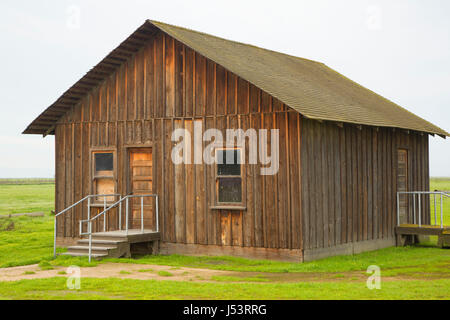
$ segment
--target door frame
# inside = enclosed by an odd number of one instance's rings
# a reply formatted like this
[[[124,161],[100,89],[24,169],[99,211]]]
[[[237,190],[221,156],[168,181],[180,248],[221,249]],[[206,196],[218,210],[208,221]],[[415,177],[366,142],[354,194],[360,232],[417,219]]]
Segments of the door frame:
[[[155,172],[155,167],[153,159],[154,153],[153,143],[148,143],[144,144],[132,144],[126,145],[123,147],[124,153],[123,151],[124,158],[125,158],[123,163],[127,166],[126,167],[124,171],[125,179],[125,195],[127,195],[131,192],[130,177],[131,179],[130,170],[130,151],[136,149],[136,150],[143,149],[150,149],[152,154],[152,177],[154,180]],[[154,193],[154,188],[152,183],[152,193]]]

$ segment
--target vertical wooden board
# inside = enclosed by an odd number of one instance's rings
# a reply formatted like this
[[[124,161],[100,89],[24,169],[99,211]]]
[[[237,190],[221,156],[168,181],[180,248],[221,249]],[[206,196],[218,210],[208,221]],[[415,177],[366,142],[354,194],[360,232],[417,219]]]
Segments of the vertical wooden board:
[[[236,246],[243,246],[243,231],[242,224],[243,212],[241,211],[233,211],[235,212],[231,212],[231,245]]]
[[[363,198],[362,209],[362,240],[368,240],[368,189],[367,191],[368,178],[367,149],[368,143],[367,134],[368,128],[364,127],[362,131],[362,147],[361,151],[362,161],[362,194]]]
[[[254,241],[256,247],[264,247],[265,240],[264,233],[264,208],[263,204],[264,202],[262,194],[264,190],[263,187],[263,180],[260,172],[261,168],[259,160],[258,163],[253,166],[253,193],[254,199],[253,203],[254,211],[254,232],[255,236]],[[250,127],[253,128],[257,131],[261,128],[261,114],[254,114],[250,116]]]
[[[388,209],[389,205],[388,200],[388,189],[389,191],[388,180],[388,169],[387,165],[388,161],[388,134],[387,129],[384,129],[383,132],[383,209],[384,207],[383,214],[383,237],[384,239],[387,235],[388,215]]]
[[[167,197],[167,193],[165,192],[164,177],[165,166],[164,157],[164,137],[163,120],[155,119],[154,122],[154,131],[153,158],[154,173],[153,175],[155,180],[154,187],[154,192],[158,194],[159,200],[159,221],[161,236],[162,241],[168,241],[166,230],[167,230],[165,216],[166,218],[165,211],[165,198]]]
[[[145,99],[144,114],[144,118],[147,119],[153,118],[154,116],[155,94],[154,96],[155,88],[154,89],[155,84],[154,57],[154,41],[149,41],[146,46],[144,50],[145,77],[145,82],[144,89],[145,87],[144,95]]]
[[[184,125],[185,129],[190,133],[190,141],[185,136],[185,149],[188,143],[192,146],[191,155],[191,159],[189,159],[189,163],[185,165],[185,181],[180,181],[183,185],[185,189],[186,220],[186,243],[196,243],[196,222],[197,216],[202,214],[198,209],[197,211],[195,205],[198,198],[202,197],[202,193],[198,192],[196,186],[195,173],[195,169],[193,162],[193,158],[192,154],[196,146],[193,142],[194,137],[193,122],[192,120],[185,120]]]
[[[255,164],[250,163],[250,158],[249,156],[250,148],[249,144],[252,143],[246,138],[244,151],[245,157],[245,163],[246,169],[244,178],[246,187],[246,204],[247,210],[243,214],[242,222],[243,224],[243,245],[247,247],[251,247],[255,246],[254,241],[255,220],[254,201],[254,192],[253,194],[254,183],[253,179],[255,168]],[[243,115],[240,119],[240,126],[245,133],[250,128],[254,129],[251,126],[250,117],[247,115]]]
[[[314,197],[316,204],[315,220],[316,238],[316,248],[324,248],[324,222],[323,218],[324,214],[323,205],[324,205],[323,190],[323,162],[322,143],[323,143],[321,130],[320,123],[313,121],[314,133],[314,151],[313,155],[316,155],[317,158],[313,160],[315,163],[314,175],[315,177],[315,191]]]
[[[126,97],[125,76],[125,65],[121,65],[118,70],[117,72],[116,83],[117,105],[117,120],[124,120],[126,117]]]
[[[249,84],[249,112],[251,113],[255,113],[259,112],[259,101],[260,93],[261,93],[260,89],[253,85],[254,84]]]
[[[175,106],[174,115],[178,117],[184,116],[184,99],[185,95],[184,88],[184,58],[183,54],[184,50],[184,45],[178,41],[175,40],[174,46],[175,46],[174,50],[175,70]]]
[[[358,135],[357,129],[351,127],[352,139],[352,174],[353,182],[352,186],[353,190],[353,202],[352,209],[353,207],[352,220],[353,225],[352,228],[352,241],[355,242],[358,240],[358,224],[359,206],[358,199],[359,201],[358,185],[359,187],[358,180],[359,177],[358,172],[358,152],[359,154],[357,134]]]
[[[236,87],[237,80],[237,76],[232,73],[227,71],[226,74],[226,89],[227,87],[226,96],[226,112],[228,115],[232,114],[236,114],[236,95],[237,85]]]
[[[224,246],[231,245],[231,236],[232,238],[231,231],[231,212],[227,211],[220,211],[219,215],[220,217],[220,244]]]
[[[263,177],[264,181],[264,187],[265,209],[265,215],[267,238],[267,244],[269,248],[277,248],[278,244],[278,224],[277,217],[276,194],[276,181],[274,176],[270,175],[266,175]],[[270,134],[270,129],[274,127],[273,118],[271,114],[263,117],[264,124],[264,128],[269,130],[267,140],[267,147],[268,153],[271,149],[271,144],[272,142]]]
[[[367,204],[368,208],[367,221],[368,227],[367,232],[367,238],[372,241],[373,237],[373,128],[369,127],[367,131],[367,163],[368,167],[367,168],[367,188],[368,200]]]
[[[216,69],[216,114],[219,115],[223,115],[227,112],[226,97],[227,84],[226,81],[226,71],[224,68],[217,64]]]
[[[317,198],[318,196],[318,191],[317,191],[320,186],[317,182],[317,168],[321,168],[319,167],[314,156],[318,149],[317,140],[318,134],[317,129],[313,120],[305,120],[305,124],[308,124],[307,128],[309,140],[308,143],[310,153],[308,154],[309,170],[308,175],[310,190],[310,197],[309,195],[310,206],[309,219],[310,249],[317,248],[318,238],[317,224],[318,216],[321,212],[318,206]]]
[[[193,115],[194,101],[194,72],[194,51],[188,47],[184,46],[185,64],[184,79],[184,91],[185,97],[184,116],[188,117]]]
[[[100,85],[99,90],[99,109],[100,115],[99,120],[105,123],[108,119],[108,115],[107,92],[107,84],[108,83],[104,82]]]
[[[327,245],[331,247],[336,245],[335,238],[335,228],[336,224],[335,217],[335,199],[338,197],[337,192],[335,189],[335,173],[336,169],[333,160],[336,156],[334,152],[334,144],[333,138],[335,135],[334,130],[336,126],[333,124],[328,124],[325,126],[326,130],[326,137],[327,139],[326,144],[327,164],[328,170],[327,179],[328,183],[327,200],[329,204],[328,207],[328,218],[327,225],[328,237],[328,241]]]
[[[66,124],[64,127],[64,148],[65,174],[65,182],[64,180],[65,187],[64,191],[65,197],[64,208],[65,208],[71,205],[71,197],[73,184],[72,177],[72,163],[71,159],[72,153],[72,139],[71,132],[72,134],[72,129],[70,124]],[[72,237],[72,223],[71,225],[72,217],[72,210],[66,214],[64,214],[64,225],[65,237]]]
[[[352,127],[346,125],[345,129],[346,133],[346,145],[347,167],[347,209],[348,207],[347,214],[347,243],[353,241],[353,216],[356,209],[354,206],[353,196],[354,192],[354,169],[353,162],[354,162],[352,149],[354,148],[354,145],[352,137]]]
[[[208,205],[207,201],[206,174],[206,166],[202,160],[202,164],[194,165],[195,171],[193,172],[195,183],[195,202],[194,204],[196,221],[195,219],[196,231],[196,243],[207,244],[207,221]],[[192,134],[192,139],[196,139],[193,145],[193,152],[201,155],[203,148],[202,136],[196,137]],[[196,119],[196,121],[204,127],[203,120],[201,119]]]
[[[387,139],[387,181],[387,207],[388,211],[387,220],[387,231],[386,236],[390,238],[393,234],[393,228],[392,224],[393,210],[394,198],[392,194],[393,192],[393,186],[394,182],[393,181],[394,173],[392,169],[392,145],[393,133],[389,129]]]
[[[63,210],[65,205],[64,201],[65,191],[65,178],[64,143],[64,125],[58,124],[55,128],[55,212],[59,212]],[[58,237],[64,236],[63,216],[59,216],[57,219],[57,233]]]
[[[384,192],[383,191],[383,174],[384,170],[383,159],[383,151],[384,153],[383,146],[383,131],[380,129],[378,137],[378,191],[379,211],[377,224],[378,226],[378,239],[382,239],[383,223],[384,200],[383,196]]]
[[[279,100],[275,98],[273,98],[273,112],[279,112],[284,110],[284,104]]]
[[[205,82],[206,90],[206,96],[205,115],[207,116],[211,116],[215,114],[215,100],[216,96],[215,87],[215,63],[209,59],[206,59],[206,84]]]
[[[206,106],[206,58],[205,58],[199,54],[195,54],[195,107],[194,105],[195,111],[194,116],[200,116],[204,115],[205,111],[204,110]]]
[[[174,181],[175,213],[175,219],[176,241],[179,243],[186,243],[186,219],[185,204],[186,188],[184,172],[184,164],[174,164]],[[183,120],[174,120],[174,130],[179,129],[183,129]],[[174,146],[175,142],[171,144]]]
[[[373,213],[372,217],[373,231],[373,239],[378,239],[378,220],[379,212],[378,189],[378,132],[373,128],[372,143],[372,164],[373,164],[372,168],[373,174],[372,172],[373,178],[372,184],[373,198]]]
[[[261,99],[260,112],[267,113],[272,112],[272,98],[269,94],[264,91],[261,91]]]
[[[82,197],[90,194],[91,179],[90,174],[90,157],[89,130],[89,123],[83,123],[82,126],[82,167],[83,169],[81,173],[82,179]],[[83,205],[83,219],[87,219],[87,208]]]
[[[175,51],[174,43],[174,39],[170,37],[165,35],[164,37],[165,41],[164,40],[165,46],[165,78],[165,117],[173,117],[175,108],[175,59],[174,55]]]
[[[302,173],[304,169],[306,173],[308,168],[303,165],[308,162],[306,160],[307,151],[304,147],[304,143],[307,139],[303,139],[303,132],[302,119],[298,113],[289,112],[286,114],[288,123],[287,128],[288,154],[289,170],[288,174],[289,182],[289,187],[288,194],[290,198],[290,216],[289,223],[291,243],[290,249],[302,249],[308,247],[304,244],[304,240],[309,242],[308,235],[304,233],[309,229],[309,222],[308,215],[309,211],[307,175]]]
[[[127,98],[127,107],[126,105],[127,113],[127,120],[134,120],[136,116],[136,65],[136,60],[132,58],[127,61],[126,64],[127,68],[126,69],[126,76]]]
[[[215,205],[214,201],[215,183],[214,179],[215,175],[214,170],[215,167],[214,164],[205,164],[206,177],[205,184],[206,205],[207,209],[207,213],[205,217],[206,237],[206,244],[216,244],[217,236],[218,231],[216,221],[219,214],[216,210],[209,209]],[[204,121],[205,126],[204,131],[208,129],[216,127],[214,118],[207,117]],[[205,148],[211,142],[205,142],[204,144]]]
[[[164,110],[166,96],[165,98],[165,39],[162,32],[158,32],[155,36],[154,41],[154,64],[155,78],[154,82],[155,90],[155,117],[159,118],[165,116],[165,108]]]
[[[329,214],[329,200],[332,196],[328,194],[329,178],[329,168],[327,160],[328,146],[327,138],[328,138],[327,126],[324,124],[319,124],[320,145],[320,157],[321,167],[319,175],[321,180],[320,181],[321,193],[320,200],[322,203],[322,213],[320,219],[322,219],[318,227],[322,229],[322,237],[319,243],[321,248],[328,247],[329,245],[329,222],[328,218]]]
[[[144,119],[145,103],[145,82],[146,74],[145,47],[137,52],[135,56],[136,64],[136,90],[135,88],[136,94],[136,114],[135,118],[139,120]]]
[[[276,177],[277,189],[276,193],[277,197],[277,201],[278,239],[278,248],[289,248],[289,239],[288,210],[288,195],[289,195],[287,174],[288,170],[287,161],[288,156],[286,152],[287,145],[286,126],[286,115],[283,113],[275,114],[275,129],[279,129],[279,144],[278,148],[279,158],[279,168],[278,173],[274,176]]]
[[[356,214],[357,222],[356,229],[357,227],[357,240],[360,241],[363,239],[362,234],[363,224],[362,226],[363,206],[363,190],[362,177],[363,173],[362,168],[363,168],[362,163],[362,129],[357,129],[359,130],[355,130],[356,134],[356,162],[357,168],[356,166],[357,180],[357,195],[358,193],[357,202],[357,210]]]
[[[336,126],[335,125],[332,134],[332,142],[333,154],[332,161],[334,168],[334,178],[335,184],[334,188],[335,196],[335,214],[334,219],[335,231],[334,244],[337,245],[341,244],[341,240],[342,208],[342,203],[341,174],[340,151],[340,135],[341,129]]]
[[[151,120],[146,120],[142,121],[142,142],[145,144],[151,144],[153,140],[153,121]]]
[[[341,198],[341,220],[340,224],[341,232],[340,243],[342,244],[347,242],[347,220],[349,208],[347,198],[348,198],[347,193],[348,189],[347,184],[347,179],[348,175],[347,172],[347,156],[346,135],[346,131],[343,126],[339,131],[339,146],[340,148],[339,153],[339,157],[337,160],[340,164]]]
[[[240,114],[247,114],[249,111],[249,83],[243,79],[239,77],[238,76],[237,97],[237,113]]]
[[[83,170],[82,163],[82,150],[83,152],[82,143],[82,127],[80,123],[76,123],[78,124],[74,124],[74,131],[75,135],[74,142],[74,174],[75,172],[74,179],[74,201],[77,201],[83,198],[82,195],[82,174]],[[82,217],[82,207],[78,205],[75,211],[76,221],[79,221]],[[79,229],[75,227],[75,236],[79,237]]]
[[[297,159],[294,151],[298,143],[295,141],[298,137],[296,128],[293,126],[293,122],[297,120],[296,114],[289,113],[289,139],[291,148],[290,157],[291,157],[290,164],[291,167],[290,172],[291,177],[297,174],[301,174],[301,185],[302,199],[301,203],[303,216],[302,218],[301,225],[303,232],[303,249],[310,249],[310,220],[309,218],[311,209],[310,208],[310,192],[313,192],[312,187],[309,183],[309,173],[311,169],[309,165],[309,155],[311,154],[310,139],[309,138],[312,133],[308,124],[310,122],[302,117],[297,125],[300,126],[301,134],[300,133],[301,145],[300,155],[301,157],[301,165],[300,172],[297,172],[298,168],[296,164],[300,159]],[[298,199],[298,187],[292,178],[291,196],[293,221],[297,218],[295,200]],[[293,241],[293,247],[296,247],[295,235]],[[296,234],[295,227],[292,235]]]
[[[172,120],[164,120],[164,160],[165,165],[164,176],[164,191],[166,196],[164,197],[165,203],[165,219],[166,223],[165,225],[166,229],[167,237],[170,242],[176,241],[178,233],[179,234],[184,231],[177,230],[176,226],[177,227],[181,226],[182,222],[177,222],[175,215],[175,185],[174,187],[175,178],[174,165],[171,159],[171,153],[172,147],[171,136],[173,129],[173,125]]]

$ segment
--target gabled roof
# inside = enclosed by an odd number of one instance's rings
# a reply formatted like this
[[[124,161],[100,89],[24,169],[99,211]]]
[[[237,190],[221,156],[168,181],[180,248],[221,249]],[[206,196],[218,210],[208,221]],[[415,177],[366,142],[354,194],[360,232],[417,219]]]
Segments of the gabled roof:
[[[308,118],[314,119],[374,126],[399,128],[447,136],[450,134],[436,126],[377,94],[361,86],[321,63],[288,55],[265,49],[220,38],[191,30],[154,21],[148,20],[89,72],[30,124],[24,134],[52,134],[57,119],[73,106],[77,104],[83,96],[118,68],[125,61],[141,48],[152,35],[159,29],[201,54],[263,90]]]

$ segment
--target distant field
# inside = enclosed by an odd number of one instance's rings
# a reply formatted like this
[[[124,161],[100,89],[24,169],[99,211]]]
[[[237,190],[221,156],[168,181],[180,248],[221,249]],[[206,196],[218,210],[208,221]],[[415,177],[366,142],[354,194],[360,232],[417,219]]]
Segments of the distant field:
[[[53,184],[55,183],[55,179],[51,178],[26,178],[18,179],[0,178],[0,185],[22,185],[27,184],[25,185],[40,184]]]

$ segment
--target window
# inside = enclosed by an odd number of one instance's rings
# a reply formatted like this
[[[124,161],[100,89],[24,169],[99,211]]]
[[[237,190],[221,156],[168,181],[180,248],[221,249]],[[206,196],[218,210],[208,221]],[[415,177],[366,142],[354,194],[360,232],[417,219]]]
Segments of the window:
[[[93,153],[93,190],[95,194],[115,194],[114,164],[114,153],[107,151],[99,151]],[[106,198],[108,202],[114,201],[114,197],[112,196]],[[97,197],[95,201],[103,202],[104,198],[102,197]]]
[[[242,190],[242,176],[241,153],[241,149],[216,149],[216,199],[217,205],[242,205],[243,201]]]

